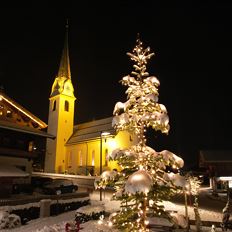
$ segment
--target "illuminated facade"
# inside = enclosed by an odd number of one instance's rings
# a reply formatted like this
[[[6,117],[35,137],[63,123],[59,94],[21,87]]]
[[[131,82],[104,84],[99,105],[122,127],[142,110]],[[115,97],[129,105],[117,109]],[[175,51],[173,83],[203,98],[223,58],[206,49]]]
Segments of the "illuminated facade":
[[[117,134],[112,127],[112,117],[80,124],[74,126],[74,113],[75,101],[74,90],[71,79],[68,45],[68,28],[66,28],[66,32],[65,43],[60,63],[58,74],[53,83],[50,98],[48,122],[48,133],[56,136],[56,140],[47,140],[47,147],[45,161],[45,172],[58,173],[85,174],[97,175],[106,169],[119,169],[114,161],[108,161],[108,154],[116,147],[124,148],[136,143],[136,137],[126,131],[122,131]]]

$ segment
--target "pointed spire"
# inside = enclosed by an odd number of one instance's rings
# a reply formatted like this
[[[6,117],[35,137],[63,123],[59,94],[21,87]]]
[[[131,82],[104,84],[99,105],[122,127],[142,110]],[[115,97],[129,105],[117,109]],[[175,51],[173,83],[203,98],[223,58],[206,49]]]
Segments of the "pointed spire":
[[[58,78],[61,77],[66,77],[67,79],[71,79],[70,62],[69,57],[68,40],[68,27],[69,27],[68,23],[68,19],[67,18],[66,29],[66,33],[65,38],[63,51],[62,56],[60,62],[60,64],[58,74]]]

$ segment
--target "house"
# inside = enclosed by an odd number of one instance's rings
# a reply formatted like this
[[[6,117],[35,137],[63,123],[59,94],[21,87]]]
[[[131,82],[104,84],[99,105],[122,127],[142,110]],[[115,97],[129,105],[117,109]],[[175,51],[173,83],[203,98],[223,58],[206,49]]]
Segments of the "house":
[[[199,161],[199,165],[200,167],[204,167],[208,169],[210,173],[208,173],[212,176],[218,176],[216,177],[223,176],[232,176],[232,150],[201,150],[200,153]]]
[[[112,117],[105,118],[98,120],[74,125],[74,110],[76,98],[74,93],[74,89],[71,78],[68,43],[68,26],[66,26],[66,31],[64,47],[57,76],[56,76],[52,86],[49,101],[48,126],[48,133],[57,137],[53,140],[47,140],[45,164],[45,172],[54,173],[88,174],[95,175],[99,175],[103,170],[119,168],[115,162],[108,160],[108,154],[117,147],[125,148],[137,143],[137,137],[133,134],[126,131],[122,131],[118,133],[112,128]]]
[[[202,150],[200,151],[199,160],[199,167],[203,167],[207,169],[210,180],[211,186],[213,188],[221,188],[220,184],[225,184],[221,182],[228,181],[230,178],[232,181],[232,150]]]
[[[45,141],[46,138],[54,139],[54,136],[47,133],[43,131],[48,125],[42,121],[15,101],[5,94],[3,90],[0,90],[0,183],[3,187],[1,191],[2,195],[4,192],[4,188],[8,189],[8,193],[12,186],[16,182],[29,182],[31,178],[25,178],[30,176],[32,169],[33,160],[40,156],[42,157],[41,151],[39,150],[37,145]],[[10,186],[6,186],[7,182]]]

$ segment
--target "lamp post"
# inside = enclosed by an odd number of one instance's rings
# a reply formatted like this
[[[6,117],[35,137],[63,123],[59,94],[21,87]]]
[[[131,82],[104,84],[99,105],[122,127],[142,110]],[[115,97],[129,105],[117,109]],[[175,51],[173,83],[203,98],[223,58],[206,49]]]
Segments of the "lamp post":
[[[105,132],[101,131],[100,136],[100,176],[102,173],[102,141],[103,137],[108,136],[106,135],[110,135],[110,132]],[[102,201],[102,188],[100,188],[100,201]]]
[[[189,230],[189,225],[190,227],[189,222],[188,207],[188,202],[187,189],[190,187],[187,185],[183,187],[184,196],[185,204],[185,214],[187,225],[186,232],[190,231]]]

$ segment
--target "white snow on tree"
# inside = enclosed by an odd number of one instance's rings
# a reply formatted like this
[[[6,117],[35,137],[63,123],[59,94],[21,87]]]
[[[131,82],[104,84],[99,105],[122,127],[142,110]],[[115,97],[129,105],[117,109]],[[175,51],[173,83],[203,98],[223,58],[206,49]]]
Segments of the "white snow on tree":
[[[176,169],[183,167],[184,161],[178,156],[167,150],[159,152],[146,145],[146,129],[150,127],[167,135],[170,129],[169,120],[166,107],[158,102],[159,97],[158,88],[160,84],[159,80],[154,76],[150,76],[146,69],[147,63],[154,54],[150,52],[150,47],[144,49],[142,43],[138,37],[135,47],[132,52],[127,54],[134,63],[133,70],[130,75],[123,77],[121,81],[122,85],[126,86],[127,102],[117,102],[113,111],[114,117],[111,125],[118,131],[127,130],[136,135],[138,139],[138,143],[136,145],[123,149],[119,147],[112,152],[108,157],[112,160],[116,160],[121,169],[115,176],[115,173],[102,173],[101,179],[98,185],[101,188],[108,185],[113,186],[115,190],[114,199],[121,201],[121,208],[120,212],[116,212],[111,218],[112,222],[119,230],[126,231],[148,231],[149,224],[148,217],[155,216],[170,216],[165,211],[164,207],[161,202],[168,199],[179,188],[185,185],[185,178],[179,175],[171,172],[167,173],[167,166]]]

